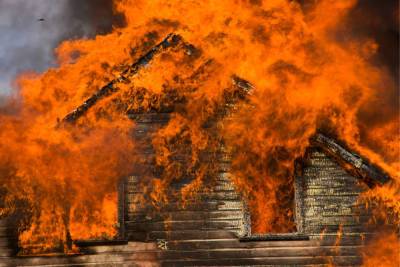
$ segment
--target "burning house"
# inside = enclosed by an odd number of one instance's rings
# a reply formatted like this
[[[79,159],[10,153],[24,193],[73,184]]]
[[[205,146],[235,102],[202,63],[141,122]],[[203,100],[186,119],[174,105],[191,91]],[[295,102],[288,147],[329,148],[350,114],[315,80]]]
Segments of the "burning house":
[[[274,153],[271,162],[265,162],[266,167],[274,169],[274,161],[288,161],[294,173],[282,172],[288,178],[283,182],[275,182],[282,188],[273,192],[279,203],[270,205],[277,210],[265,216],[277,216],[264,227],[257,227],[264,218],[252,205],[258,198],[254,199],[251,190],[244,190],[231,174],[236,167],[234,157],[242,152],[226,144],[218,129],[225,126],[221,122],[234,120],[237,107],[253,108],[246,98],[253,93],[253,85],[241,77],[231,76],[231,86],[224,91],[222,100],[212,106],[201,119],[195,129],[203,134],[197,144],[192,136],[185,135],[185,121],[196,118],[188,116],[186,107],[191,104],[186,95],[194,94],[196,89],[189,86],[183,95],[172,87],[157,95],[144,87],[136,88],[134,96],[120,89],[141,78],[140,71],[149,66],[155,58],[169,58],[171,53],[179,53],[187,61],[199,59],[199,51],[192,45],[184,41],[179,35],[171,34],[152,48],[122,72],[120,76],[99,90],[58,123],[57,127],[83,127],[86,117],[95,116],[108,117],[108,109],[124,114],[135,123],[130,133],[135,145],[136,155],[133,168],[129,175],[115,180],[118,193],[118,211],[117,234],[111,238],[76,240],[66,225],[67,246],[77,249],[71,255],[59,254],[37,255],[16,255],[15,220],[4,218],[0,221],[0,266],[160,266],[212,266],[293,265],[297,266],[322,265],[352,266],[363,265],[361,252],[371,238],[384,227],[377,222],[371,223],[373,216],[370,210],[360,199],[360,195],[372,188],[391,183],[391,178],[375,166],[349,149],[345,145],[321,132],[312,133],[304,153],[293,160],[283,148]],[[209,70],[213,71],[213,59],[203,61],[187,79],[207,80]],[[179,82],[182,77],[172,77]]]

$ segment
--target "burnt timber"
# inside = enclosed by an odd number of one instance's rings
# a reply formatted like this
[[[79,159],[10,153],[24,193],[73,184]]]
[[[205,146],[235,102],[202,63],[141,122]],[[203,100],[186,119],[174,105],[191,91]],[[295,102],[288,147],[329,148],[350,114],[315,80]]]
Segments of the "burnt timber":
[[[367,162],[367,161],[355,153],[347,150],[333,139],[330,138],[321,133],[317,133],[311,140],[311,143],[316,146],[319,147],[336,160],[341,163],[343,167],[349,167],[350,171],[352,170],[354,174],[360,177],[365,179],[369,182],[377,184],[382,185],[390,181],[392,179],[381,170]]]
[[[77,120],[81,116],[90,108],[103,98],[110,95],[115,92],[119,90],[118,83],[124,82],[128,82],[131,77],[138,73],[140,69],[147,65],[153,58],[156,55],[168,48],[175,46],[182,40],[180,36],[175,34],[171,33],[163,40],[135,62],[121,73],[119,77],[113,80],[99,90],[85,101],[82,105],[78,107],[70,113],[65,116],[63,120],[65,122],[71,123]]]
[[[183,205],[179,198],[159,208],[153,207],[146,198],[144,172],[133,173],[120,184],[119,195],[119,213],[120,235],[116,241],[94,241],[90,240],[75,242],[80,248],[80,254],[70,255],[14,256],[15,236],[11,234],[8,220],[0,220],[0,266],[181,266],[243,266],[260,265],[289,266],[330,265],[357,266],[362,264],[360,250],[365,244],[373,230],[366,224],[369,214],[357,201],[359,195],[373,185],[378,186],[390,181],[389,177],[378,169],[328,136],[318,133],[310,140],[310,146],[300,165],[296,162],[295,191],[295,208],[297,232],[284,234],[251,235],[251,227],[245,202],[229,178],[229,156],[222,153],[218,160],[219,171],[212,189],[199,193],[199,198]],[[100,100],[118,91],[118,82],[126,82],[159,53],[184,41],[177,35],[171,34],[122,73],[120,77],[112,81],[89,98],[79,107],[66,116],[63,121],[67,123],[73,123],[82,116]],[[151,135],[169,122],[172,111],[160,111],[158,112],[134,112],[126,114],[137,123],[132,136],[142,143],[142,151],[146,158],[137,169],[151,170],[154,154],[151,144]],[[232,77],[233,84],[239,89],[236,98],[226,104],[233,105],[235,101],[245,99],[246,94],[251,93],[252,84],[238,77]],[[181,181],[174,184],[172,190],[181,188],[189,181]]]

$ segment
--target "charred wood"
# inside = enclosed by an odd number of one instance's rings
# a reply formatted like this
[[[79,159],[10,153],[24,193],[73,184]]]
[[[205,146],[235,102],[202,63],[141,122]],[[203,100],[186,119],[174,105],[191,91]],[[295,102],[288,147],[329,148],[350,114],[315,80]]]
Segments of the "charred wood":
[[[321,148],[325,152],[332,157],[341,165],[347,170],[353,174],[364,179],[371,185],[377,184],[382,185],[390,181],[391,179],[388,175],[374,166],[369,163],[358,155],[354,153],[349,151],[339,144],[334,140],[326,136],[321,133],[317,133],[311,140],[311,144],[316,145],[314,146]]]
[[[182,40],[180,36],[175,34],[171,33],[162,41],[151,49],[151,50],[141,57],[134,63],[121,73],[120,77],[113,80],[90,97],[80,106],[70,113],[64,117],[63,122],[71,123],[77,120],[81,116],[86,113],[87,110],[95,104],[101,99],[114,93],[119,90],[116,85],[121,82],[128,81],[133,76],[138,73],[139,70],[145,66],[158,54],[159,54],[167,48],[176,46]]]

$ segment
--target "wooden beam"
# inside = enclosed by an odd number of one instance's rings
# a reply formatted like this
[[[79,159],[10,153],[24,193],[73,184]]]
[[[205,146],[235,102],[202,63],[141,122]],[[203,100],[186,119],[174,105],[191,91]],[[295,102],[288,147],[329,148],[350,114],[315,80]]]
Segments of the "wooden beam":
[[[354,153],[349,151],[339,144],[334,140],[328,137],[321,133],[317,133],[310,141],[312,145],[320,148],[335,160],[347,170],[353,174],[357,176],[366,180],[370,184],[377,184],[382,185],[390,181],[391,179],[388,175],[362,158],[362,157]]]
[[[80,117],[85,114],[88,109],[94,105],[101,99],[114,93],[120,89],[117,86],[118,83],[129,81],[131,77],[135,75],[145,66],[158,54],[168,48],[173,47],[181,43],[182,39],[179,35],[171,33],[163,40],[155,46],[149,51],[144,55],[140,57],[137,61],[124,70],[119,77],[113,80],[103,87],[90,97],[81,105],[71,112],[65,116],[62,122],[73,123]]]

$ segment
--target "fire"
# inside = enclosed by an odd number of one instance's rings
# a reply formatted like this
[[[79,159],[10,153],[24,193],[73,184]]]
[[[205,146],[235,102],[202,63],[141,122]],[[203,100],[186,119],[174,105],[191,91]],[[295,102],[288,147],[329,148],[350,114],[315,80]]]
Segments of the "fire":
[[[384,267],[389,266],[397,266],[400,261],[400,241],[398,235],[395,233],[382,233],[382,235],[374,239],[369,241],[366,248],[363,252],[363,266],[369,267],[376,266],[380,266]]]
[[[109,196],[115,193],[118,177],[129,171],[127,158],[133,147],[128,134],[124,130],[107,128],[85,129],[56,129],[53,120],[46,123],[37,123],[41,119],[30,115],[31,122],[2,116],[1,121],[7,128],[2,130],[1,158],[3,162],[9,162],[9,168],[8,173],[2,173],[2,183],[8,192],[9,201],[19,201],[21,208],[18,204],[15,209],[28,209],[27,217],[31,216],[32,225],[20,236],[20,244],[24,247],[37,242],[46,246],[53,247],[62,240],[68,239],[68,232],[73,236],[89,237],[100,233],[112,237],[115,232],[113,226],[115,219],[102,212],[109,204],[107,200]],[[87,228],[94,229],[88,233]]]
[[[291,202],[294,160],[303,155],[309,139],[318,128],[333,132],[355,150],[381,167],[395,179],[392,187],[368,192],[370,198],[384,199],[384,204],[399,213],[398,190],[389,198],[382,192],[398,188],[400,164],[398,111],[381,122],[369,120],[368,114],[381,108],[381,95],[395,90],[395,85],[387,70],[371,63],[370,59],[377,50],[375,41],[338,38],[347,35],[343,19],[356,4],[355,0],[338,1],[324,0],[305,8],[295,1],[282,0],[266,1],[157,1],[115,1],[115,9],[125,14],[126,26],[90,40],[65,41],[56,51],[59,66],[42,74],[26,74],[19,77],[20,90],[14,112],[0,115],[0,160],[5,167],[0,177],[8,192],[7,204],[17,200],[28,204],[32,224],[26,225],[20,239],[23,248],[38,243],[48,248],[68,243],[70,239],[90,238],[115,235],[116,187],[119,178],[129,174],[135,161],[139,159],[129,132],[135,125],[123,115],[124,111],[158,109],[179,99],[179,108],[175,111],[169,124],[155,134],[152,141],[156,151],[156,164],[166,170],[164,176],[154,182],[156,190],[150,194],[155,201],[166,200],[166,192],[172,181],[191,173],[197,178],[181,193],[189,195],[206,184],[205,179],[215,174],[216,166],[212,159],[204,163],[202,156],[216,157],[223,142],[232,158],[231,178],[249,201],[255,232],[277,232],[294,230]],[[126,83],[119,81],[117,94],[101,101],[73,125],[61,125],[57,122],[105,84],[119,76],[120,72],[171,32],[178,34],[186,45],[191,44],[195,47],[185,52],[181,45],[158,55]],[[220,116],[227,102],[226,95],[236,89],[231,79],[235,76],[247,79],[254,88],[245,101],[238,101],[226,116]],[[171,156],[183,154],[189,159],[187,165],[176,165]],[[207,128],[202,126],[216,118],[218,122]]]

